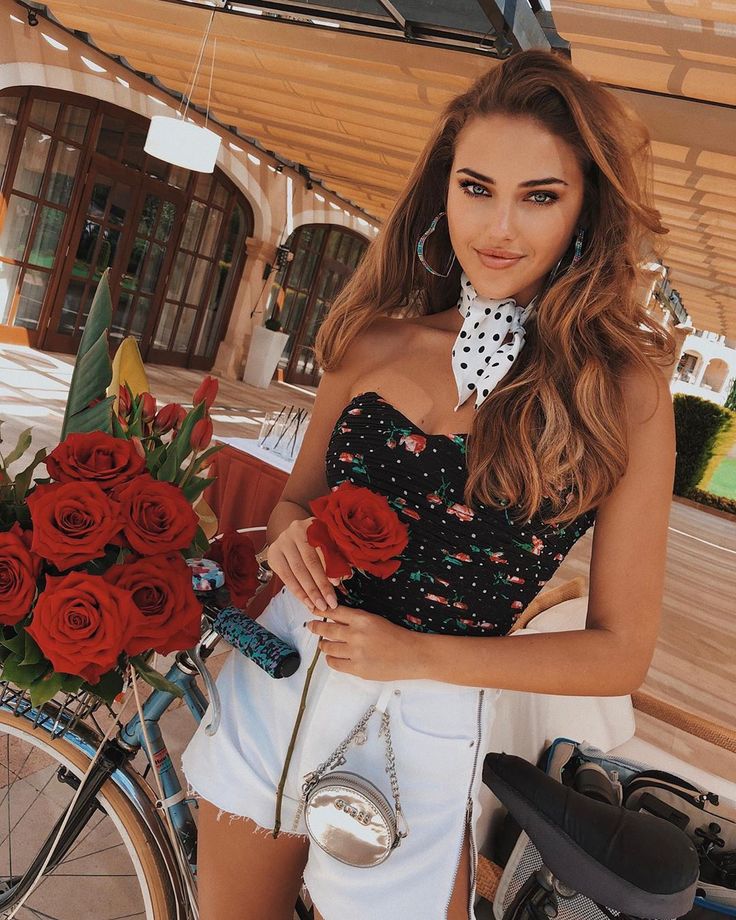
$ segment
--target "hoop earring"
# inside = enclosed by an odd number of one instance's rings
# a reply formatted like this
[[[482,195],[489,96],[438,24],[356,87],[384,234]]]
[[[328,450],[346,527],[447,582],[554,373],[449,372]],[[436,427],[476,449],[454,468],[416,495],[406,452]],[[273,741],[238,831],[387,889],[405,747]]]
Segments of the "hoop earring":
[[[436,271],[429,265],[424,256],[424,246],[426,240],[435,229],[440,218],[445,215],[446,211],[441,211],[433,220],[431,224],[419,240],[417,244],[417,255],[425,269],[434,275],[441,277],[448,277],[456,258],[454,251],[453,251],[451,259],[445,274]]]
[[[580,261],[582,254],[582,250],[585,233],[585,228],[580,226],[577,231],[574,254],[569,267],[564,270],[562,274]],[[556,277],[565,254],[563,254],[550,275],[547,282],[548,287]]]

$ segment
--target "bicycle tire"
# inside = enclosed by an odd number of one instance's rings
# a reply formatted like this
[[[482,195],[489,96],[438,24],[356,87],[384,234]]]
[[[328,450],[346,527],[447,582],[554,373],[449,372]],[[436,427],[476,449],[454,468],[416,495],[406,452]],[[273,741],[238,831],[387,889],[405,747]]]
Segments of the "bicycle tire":
[[[112,778],[103,785],[97,797],[118,832],[136,872],[147,920],[177,920],[176,897],[169,870],[149,825],[136,806]],[[0,736],[5,734],[24,741],[70,771],[80,779],[90,764],[89,754],[65,737],[54,738],[42,728],[36,728],[27,720],[6,711],[0,711]],[[13,909],[9,905],[0,916],[6,916]]]

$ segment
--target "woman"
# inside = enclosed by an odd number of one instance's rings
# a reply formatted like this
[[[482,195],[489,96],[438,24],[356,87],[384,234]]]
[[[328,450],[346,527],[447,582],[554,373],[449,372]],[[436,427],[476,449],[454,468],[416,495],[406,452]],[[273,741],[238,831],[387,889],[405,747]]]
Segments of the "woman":
[[[494,67],[447,105],[387,223],[329,313],[317,337],[316,356],[325,370],[295,468],[268,523],[268,563],[285,584],[263,615],[263,623],[297,645],[306,663],[319,645],[320,655],[285,788],[283,833],[273,838],[273,804],[303,684],[304,667],[290,680],[272,681],[236,654],[229,657],[219,681],[225,723],[211,740],[199,730],[183,762],[191,784],[200,796],[200,885],[202,918],[290,918],[302,875],[323,920],[434,920],[472,917],[480,756],[486,751],[498,693],[505,689],[551,694],[622,695],[640,686],[650,665],[659,625],[674,456],[673,406],[660,364],[671,364],[674,340],[644,312],[638,265],[651,257],[653,235],[666,232],[647,200],[648,139],[644,129],[611,94],[553,54],[528,50]],[[346,866],[310,844],[297,808],[302,777],[328,757],[382,687],[396,683],[401,692],[390,705],[397,774],[409,835],[384,863],[369,870]],[[358,573],[336,588],[326,577],[321,554],[306,542],[310,501],[346,479],[384,494],[410,528],[409,543],[395,576],[385,581]],[[509,637],[514,621],[595,519],[586,629]],[[348,766],[377,783],[383,772],[383,745],[373,737],[347,755]]]

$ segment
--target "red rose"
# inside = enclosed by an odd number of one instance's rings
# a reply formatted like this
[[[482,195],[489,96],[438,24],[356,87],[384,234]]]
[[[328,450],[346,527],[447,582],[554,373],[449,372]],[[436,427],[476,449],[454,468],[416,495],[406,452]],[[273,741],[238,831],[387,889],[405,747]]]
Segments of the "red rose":
[[[193,395],[193,405],[196,407],[200,402],[204,402],[206,410],[210,410],[218,392],[219,382],[220,381],[208,374],[204,379]]]
[[[194,594],[189,568],[180,555],[165,556],[161,555],[140,559],[111,567],[104,577],[110,583],[129,592],[139,613],[131,623],[131,632],[125,648],[131,657],[151,648],[163,654],[193,647],[200,639],[202,606]]]
[[[30,611],[36,592],[36,580],[40,567],[40,561],[30,553],[27,539],[30,535],[24,533],[16,522],[9,532],[0,533],[0,624],[13,625],[21,620]]]
[[[104,555],[106,545],[112,543],[120,531],[122,522],[120,508],[97,484],[90,482],[69,482],[37,486],[27,499],[33,524],[32,550],[62,571]]]
[[[116,491],[116,498],[121,502],[123,518],[123,533],[129,544],[136,553],[146,556],[165,554],[188,548],[194,538],[199,520],[198,516],[180,489],[171,483],[156,480],[149,476],[142,476]]]
[[[212,545],[209,556],[222,565],[226,583],[234,604],[239,607],[245,608],[259,586],[258,573],[259,569],[253,542],[246,533],[228,532],[218,541]]]
[[[97,683],[102,675],[114,668],[129,636],[131,624],[139,615],[130,593],[108,583],[101,577],[82,572],[74,572],[62,577],[47,577],[46,588],[40,595],[35,606],[32,623],[27,629],[57,672],[81,676],[91,684]]]
[[[408,542],[408,526],[400,521],[396,513],[390,506],[386,497],[364,487],[345,481],[329,493],[310,502],[309,506],[316,518],[307,528],[307,538],[310,545],[321,548],[325,557],[326,573],[329,578],[340,578],[350,575],[353,567],[385,579],[395,573],[401,561],[393,558],[404,550]]]
[[[96,431],[87,433],[72,433],[50,453],[46,459],[46,465],[51,478],[59,482],[82,481],[93,481],[106,490],[129,480],[145,471],[145,458],[137,450],[133,443],[123,438],[115,438],[103,432]]]

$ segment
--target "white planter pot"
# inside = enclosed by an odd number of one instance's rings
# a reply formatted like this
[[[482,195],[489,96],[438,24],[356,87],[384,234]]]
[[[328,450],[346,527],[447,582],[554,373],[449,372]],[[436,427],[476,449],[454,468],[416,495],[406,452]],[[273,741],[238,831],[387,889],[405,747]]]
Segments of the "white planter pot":
[[[257,326],[253,331],[243,377],[243,381],[251,385],[266,389],[271,382],[278,363],[289,338],[289,334]]]

